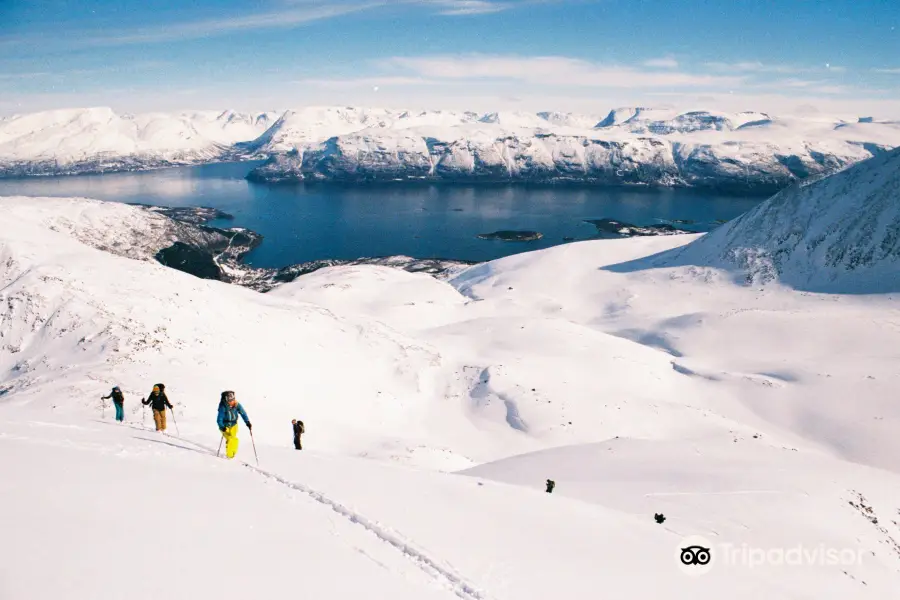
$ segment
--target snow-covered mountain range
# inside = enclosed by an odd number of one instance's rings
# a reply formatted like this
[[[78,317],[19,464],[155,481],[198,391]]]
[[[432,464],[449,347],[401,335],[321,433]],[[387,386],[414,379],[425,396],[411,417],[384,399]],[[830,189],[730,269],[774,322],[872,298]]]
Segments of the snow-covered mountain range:
[[[0,119],[0,175],[49,174],[132,169],[252,157],[270,160],[250,174],[257,181],[329,181],[352,182],[423,180],[464,182],[505,181],[686,186],[770,193],[806,177],[824,174],[900,145],[900,123],[863,117],[852,120],[824,117],[782,117],[753,112],[729,113],[702,110],[685,112],[644,108],[619,108],[604,115],[540,112],[411,111],[347,107],[308,107],[279,113],[240,114],[236,112],[160,114],[120,117],[108,109],[67,110]]]
[[[176,113],[152,113],[136,115],[120,115],[107,108],[92,108],[52,111],[19,115],[0,119],[0,176],[39,175],[118,171],[220,161],[234,154],[233,145],[239,142],[255,138],[265,132],[278,117],[273,113],[243,114],[232,111]]]
[[[223,561],[240,566],[214,592],[223,600],[303,593],[320,598],[591,600],[602,594],[680,600],[796,598],[881,600],[894,597],[900,584],[900,414],[897,404],[900,295],[878,280],[896,274],[897,155],[892,153],[782,194],[713,233],[579,242],[472,266],[446,280],[381,265],[322,268],[264,294],[164,267],[152,257],[178,234],[167,215],[140,207],[81,199],[0,198],[0,427],[2,528],[12,543],[0,546],[0,587],[11,598],[92,600],[131,597],[203,598],[221,577]],[[216,405],[224,389],[234,389],[253,421],[252,439],[241,423],[238,463],[217,459]],[[148,429],[139,399],[161,381],[175,406],[166,436]],[[709,570],[682,565],[681,549],[698,535],[713,550]],[[850,293],[812,293],[801,286],[813,274],[833,283],[857,273]],[[126,393],[126,425],[115,424],[100,398],[116,384]],[[304,451],[291,448],[291,418],[305,420]],[[745,278],[752,248],[771,277]],[[160,577],[159,556],[180,567]],[[557,482],[552,495],[543,491],[547,478]]]

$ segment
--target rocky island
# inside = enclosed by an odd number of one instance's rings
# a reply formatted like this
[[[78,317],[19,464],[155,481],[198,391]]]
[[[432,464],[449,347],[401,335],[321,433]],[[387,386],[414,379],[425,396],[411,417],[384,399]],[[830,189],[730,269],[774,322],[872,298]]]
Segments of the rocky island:
[[[487,240],[512,241],[522,242],[535,241],[543,237],[542,233],[535,231],[501,230],[490,233],[478,234],[476,237],[480,239]]]
[[[672,235],[698,233],[693,231],[679,229],[671,225],[667,224],[639,226],[606,218],[592,220],[585,220],[585,222],[595,226],[599,238],[619,238],[641,236],[649,236]]]

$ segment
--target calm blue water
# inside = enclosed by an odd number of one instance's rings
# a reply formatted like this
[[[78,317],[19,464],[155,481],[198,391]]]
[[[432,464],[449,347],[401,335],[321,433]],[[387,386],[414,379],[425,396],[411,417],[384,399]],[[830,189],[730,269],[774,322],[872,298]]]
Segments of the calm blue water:
[[[249,183],[243,177],[259,162],[219,164],[134,173],[7,180],[0,179],[0,195],[75,196],[169,206],[211,206],[235,215],[234,221],[212,222],[217,226],[243,226],[265,235],[264,242],[246,261],[259,267],[276,267],[323,258],[353,259],[365,256],[407,255],[420,258],[433,257],[480,261],[560,244],[564,237],[589,240],[596,231],[585,219],[611,218],[640,225],[656,224],[674,219],[691,220],[696,224],[681,226],[705,232],[716,225],[716,220],[730,220],[756,205],[762,199],[717,195],[686,190],[635,191],[605,188],[532,188],[520,186],[383,186],[379,187],[275,186]],[[481,241],[475,235],[504,229],[538,230],[545,238],[532,242]]]

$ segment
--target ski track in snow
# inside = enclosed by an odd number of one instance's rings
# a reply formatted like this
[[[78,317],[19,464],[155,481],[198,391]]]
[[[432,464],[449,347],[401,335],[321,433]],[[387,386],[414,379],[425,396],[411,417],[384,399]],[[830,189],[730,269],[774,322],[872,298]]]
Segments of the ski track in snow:
[[[373,534],[381,541],[395,548],[420,569],[459,597],[468,600],[489,600],[488,596],[451,569],[440,565],[424,551],[416,548],[402,536],[329,498],[323,494],[305,486],[285,479],[280,476],[242,461],[244,466],[260,475],[275,481],[296,491],[302,492],[317,502],[328,507],[354,524],[358,525]]]
[[[489,596],[467,581],[450,567],[440,565],[438,559],[433,558],[424,551],[414,547],[413,543],[403,536],[330,498],[324,494],[300,483],[293,482],[269,471],[239,460],[240,464],[259,475],[303,494],[315,501],[331,509],[352,523],[361,527],[398,551],[422,571],[460,598],[467,600],[491,600]],[[165,436],[201,448],[214,457],[217,453],[209,447],[191,440],[166,433]]]

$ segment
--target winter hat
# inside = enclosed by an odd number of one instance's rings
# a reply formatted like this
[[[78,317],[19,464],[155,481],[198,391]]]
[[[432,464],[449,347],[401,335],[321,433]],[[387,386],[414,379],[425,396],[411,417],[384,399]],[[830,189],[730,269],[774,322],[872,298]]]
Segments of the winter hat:
[[[161,391],[158,385],[154,385],[152,391],[157,392]]]
[[[224,401],[229,402],[235,400],[235,393],[232,391],[223,391],[222,394],[221,399]]]
[[[116,386],[112,388],[114,392],[115,391],[120,391],[120,390],[119,386]]]

